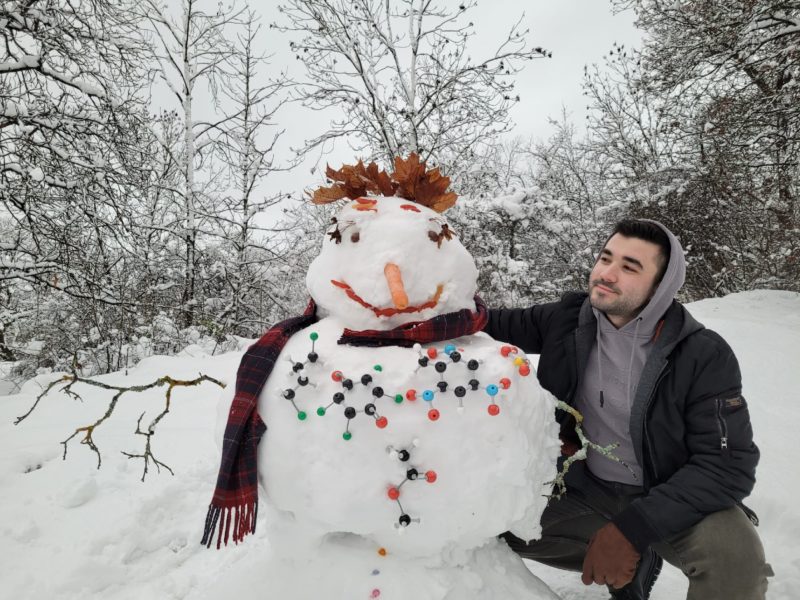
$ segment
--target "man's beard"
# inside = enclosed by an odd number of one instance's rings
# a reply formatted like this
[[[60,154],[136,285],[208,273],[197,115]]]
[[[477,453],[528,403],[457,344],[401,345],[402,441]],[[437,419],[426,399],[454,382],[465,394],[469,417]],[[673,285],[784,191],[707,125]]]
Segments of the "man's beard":
[[[613,316],[634,317],[642,311],[649,301],[649,297],[642,302],[635,298],[626,297],[621,295],[619,290],[612,284],[600,279],[590,281],[589,292],[591,305],[595,308],[603,312],[607,315]],[[596,299],[592,294],[593,290],[599,284],[615,293],[613,294],[605,293],[604,297]]]

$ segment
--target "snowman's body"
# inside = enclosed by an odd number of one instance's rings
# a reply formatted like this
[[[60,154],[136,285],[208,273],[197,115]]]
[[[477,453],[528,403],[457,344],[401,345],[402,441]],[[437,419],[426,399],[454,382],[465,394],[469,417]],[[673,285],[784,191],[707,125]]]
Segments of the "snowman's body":
[[[539,386],[523,354],[480,333],[417,348],[348,346],[337,343],[344,330],[387,329],[465,308],[474,309],[476,271],[472,258],[456,239],[434,237],[443,230],[443,218],[425,207],[409,208],[409,201],[382,197],[376,201],[353,203],[337,215],[336,230],[310,269],[307,282],[322,319],[294,335],[285,346],[261,394],[258,410],[269,428],[260,442],[258,462],[268,537],[273,552],[264,572],[270,574],[270,597],[309,598],[477,599],[555,597],[496,536],[509,528],[525,539],[536,538],[559,448],[552,401]],[[315,361],[308,359],[314,332]]]

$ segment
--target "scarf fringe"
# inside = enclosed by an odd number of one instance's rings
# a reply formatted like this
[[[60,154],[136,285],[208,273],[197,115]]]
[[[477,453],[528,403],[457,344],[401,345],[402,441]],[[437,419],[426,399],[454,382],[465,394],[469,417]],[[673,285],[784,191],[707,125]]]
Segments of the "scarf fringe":
[[[220,549],[223,543],[227,546],[228,542],[231,537],[231,525],[233,525],[232,540],[236,544],[244,540],[245,535],[255,533],[258,508],[258,501],[253,501],[232,506],[218,506],[211,504],[208,510],[201,544],[210,549],[216,532],[217,536],[216,548]]]

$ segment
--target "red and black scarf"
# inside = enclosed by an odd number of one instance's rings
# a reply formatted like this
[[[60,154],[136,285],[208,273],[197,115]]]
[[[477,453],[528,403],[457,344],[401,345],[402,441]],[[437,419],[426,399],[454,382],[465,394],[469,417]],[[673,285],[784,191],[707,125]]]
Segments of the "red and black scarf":
[[[218,527],[217,548],[228,541],[231,535],[237,544],[246,534],[255,532],[258,500],[257,445],[266,428],[257,411],[258,398],[284,346],[293,334],[317,321],[315,302],[311,300],[302,316],[291,318],[275,325],[246,351],[237,372],[235,393],[224,434],[221,463],[216,487],[207,515],[201,543],[210,547]],[[395,346],[410,347],[417,343],[434,343],[480,332],[487,323],[488,314],[485,304],[475,296],[476,312],[466,309],[437,316],[427,321],[408,323],[387,331],[374,330],[354,331],[346,328],[338,343],[356,346]]]

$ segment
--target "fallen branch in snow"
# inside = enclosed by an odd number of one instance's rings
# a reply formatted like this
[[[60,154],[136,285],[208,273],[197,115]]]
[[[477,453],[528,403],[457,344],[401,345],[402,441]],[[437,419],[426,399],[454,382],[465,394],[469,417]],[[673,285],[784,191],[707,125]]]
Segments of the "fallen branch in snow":
[[[575,419],[575,431],[580,441],[581,445],[579,449],[567,457],[562,465],[561,469],[553,481],[547,482],[548,485],[553,485],[557,488],[550,497],[561,498],[566,491],[565,476],[572,464],[579,460],[586,460],[589,448],[593,449],[607,458],[623,465],[633,474],[632,468],[626,463],[615,455],[613,452],[620,444],[616,443],[610,444],[606,446],[601,446],[586,438],[582,427],[583,415],[573,407],[560,400],[556,400],[556,407],[568,413]]]
[[[145,413],[142,413],[137,421],[137,426],[135,434],[145,436],[146,440],[144,452],[141,454],[133,454],[123,451],[122,453],[130,459],[137,458],[142,458],[144,462],[144,468],[141,480],[143,483],[148,472],[149,462],[151,459],[159,472],[162,466],[174,476],[174,472],[170,467],[156,458],[152,453],[151,446],[151,437],[155,434],[154,427],[155,423],[168,412],[168,407],[152,422],[146,431],[141,431],[141,421]],[[169,406],[169,395],[171,390],[167,392],[168,397],[167,402]]]
[[[81,383],[109,390],[116,391],[104,415],[92,424],[77,428],[68,438],[61,442],[64,448],[63,459],[66,459],[68,443],[79,434],[84,433],[80,443],[88,446],[97,456],[99,469],[102,463],[101,454],[93,439],[94,430],[111,417],[120,398],[127,392],[141,392],[168,384],[164,408],[150,423],[144,432],[141,428],[141,422],[145,413],[138,418],[135,434],[145,436],[146,440],[143,454],[134,454],[123,452],[129,458],[142,458],[144,462],[143,482],[147,474],[150,461],[159,469],[163,466],[173,475],[172,469],[162,462],[156,459],[151,450],[151,439],[159,422],[170,410],[172,390],[176,387],[184,387],[195,386],[207,381],[214,383],[224,388],[225,384],[215,378],[202,374],[194,380],[179,380],[168,376],[164,376],[149,384],[125,387],[111,385],[82,377],[73,369],[73,373],[52,381],[37,398],[29,410],[15,420],[14,424],[18,425],[34,411],[40,402],[57,384],[67,382],[61,390],[79,401],[83,399],[71,389],[74,384]]]

